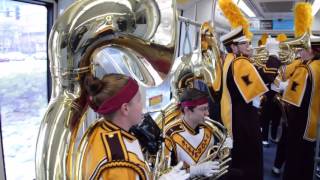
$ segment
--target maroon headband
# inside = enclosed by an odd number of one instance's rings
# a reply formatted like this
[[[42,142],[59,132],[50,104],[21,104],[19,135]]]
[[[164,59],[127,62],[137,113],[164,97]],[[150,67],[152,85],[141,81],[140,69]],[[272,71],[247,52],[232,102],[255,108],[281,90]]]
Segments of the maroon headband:
[[[108,114],[114,112],[119,109],[122,105],[122,104],[130,102],[131,99],[135,96],[139,89],[139,87],[136,81],[131,78],[129,78],[127,84],[121,89],[113,96],[111,98],[107,99],[98,107],[91,107],[95,110],[94,111],[100,114]]]
[[[185,101],[181,103],[181,106],[184,107],[193,107],[204,104],[208,103],[208,101],[207,97],[203,97],[201,98],[189,101]]]

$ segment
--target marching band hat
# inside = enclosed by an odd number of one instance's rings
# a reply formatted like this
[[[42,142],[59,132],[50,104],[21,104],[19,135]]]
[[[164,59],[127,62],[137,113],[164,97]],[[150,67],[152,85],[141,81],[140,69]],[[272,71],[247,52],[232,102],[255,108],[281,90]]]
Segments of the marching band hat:
[[[249,42],[250,41],[245,35],[242,27],[240,26],[239,26],[228,33],[224,35],[220,38],[220,41],[226,46],[228,46],[235,43],[245,42]]]

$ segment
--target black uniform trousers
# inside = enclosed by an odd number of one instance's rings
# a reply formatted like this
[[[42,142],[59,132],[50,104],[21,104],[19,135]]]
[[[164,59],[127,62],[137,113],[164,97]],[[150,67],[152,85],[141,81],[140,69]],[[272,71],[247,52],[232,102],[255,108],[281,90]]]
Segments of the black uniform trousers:
[[[270,120],[271,122],[271,136],[274,140],[275,139],[277,138],[277,134],[278,128],[280,122],[281,116],[281,111],[279,105],[276,103],[274,97],[278,93],[272,90],[269,90],[265,95],[265,100],[262,104],[261,113],[260,120],[261,118],[262,132],[262,137],[263,141],[268,141],[269,130]]]

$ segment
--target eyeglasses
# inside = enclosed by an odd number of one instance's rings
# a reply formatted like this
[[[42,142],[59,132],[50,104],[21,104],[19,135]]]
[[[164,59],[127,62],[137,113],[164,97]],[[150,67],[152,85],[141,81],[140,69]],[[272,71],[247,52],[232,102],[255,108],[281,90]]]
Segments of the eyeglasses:
[[[241,45],[246,44],[251,45],[251,42],[245,41],[241,42],[238,42],[237,45]]]
[[[198,110],[203,111],[208,111],[209,109],[209,107],[208,106],[204,106],[204,107],[197,108]]]

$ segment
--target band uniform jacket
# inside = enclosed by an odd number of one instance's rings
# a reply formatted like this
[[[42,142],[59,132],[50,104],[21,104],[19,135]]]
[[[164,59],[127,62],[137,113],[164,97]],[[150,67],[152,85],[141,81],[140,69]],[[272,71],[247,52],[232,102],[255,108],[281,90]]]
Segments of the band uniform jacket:
[[[171,165],[175,165],[182,160],[186,165],[193,165],[197,163],[206,158],[211,148],[217,141],[215,136],[213,136],[213,132],[212,128],[207,125],[203,124],[204,125],[199,125],[196,129],[192,129],[185,121],[181,119],[177,119],[167,126],[165,130],[166,137],[165,141],[166,149],[166,154],[170,154],[171,158]]]
[[[149,166],[145,163],[139,142],[133,135],[115,125],[112,122],[101,119],[95,123],[91,129],[91,132],[86,132],[84,138],[88,138],[87,144],[81,156],[82,160],[81,165],[81,179],[88,180],[102,179],[113,180],[146,180],[150,179],[150,171]]]
[[[302,63],[296,67],[292,76],[290,77],[288,85],[283,95],[283,100],[289,104],[287,109],[288,115],[288,152],[284,175],[284,179],[312,179],[313,169],[313,160],[315,152],[314,150],[317,130],[317,126],[320,116],[320,95],[319,91],[320,87],[320,60],[316,59]]]
[[[229,53],[226,58],[223,69],[223,92],[221,102],[221,112],[222,121],[229,131],[233,138],[233,148],[231,152],[232,162],[231,167],[239,172],[239,173],[230,179],[262,180],[263,178],[263,164],[262,143],[258,113],[258,109],[252,105],[252,101],[256,98],[264,94],[268,89],[253,64],[251,64],[248,58],[242,56],[238,57],[231,53]]]

